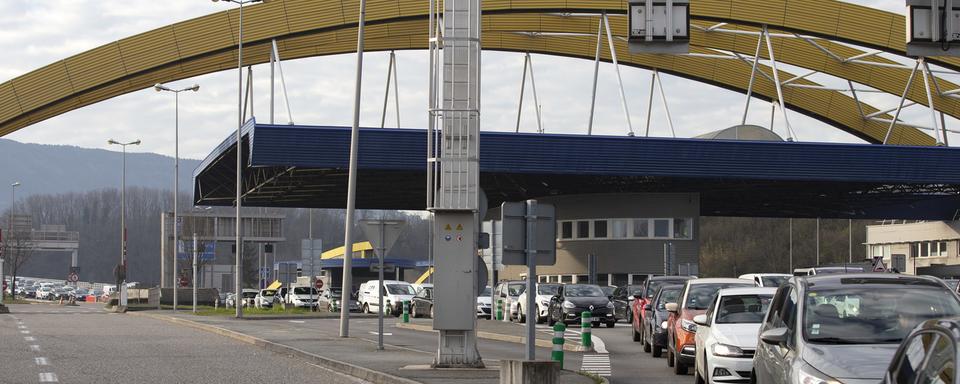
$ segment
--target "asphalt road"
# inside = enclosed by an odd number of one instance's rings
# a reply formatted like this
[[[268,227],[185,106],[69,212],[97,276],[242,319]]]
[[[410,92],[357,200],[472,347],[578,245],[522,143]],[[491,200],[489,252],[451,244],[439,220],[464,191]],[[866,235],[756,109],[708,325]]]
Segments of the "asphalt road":
[[[316,382],[340,384],[355,384],[364,382],[310,364],[220,336],[153,319],[106,313],[100,305],[82,304],[76,307],[61,307],[56,304],[10,305],[11,314],[0,315],[0,383],[68,382],[73,383],[267,383]]]
[[[593,334],[599,337],[603,342],[605,347],[608,352],[611,365],[611,375],[608,380],[613,384],[631,383],[670,384],[693,384],[692,368],[689,375],[674,375],[672,368],[668,368],[665,357],[655,358],[649,353],[643,352],[641,343],[632,341],[632,331],[629,323],[616,323],[616,328],[608,328],[604,327],[592,330]]]

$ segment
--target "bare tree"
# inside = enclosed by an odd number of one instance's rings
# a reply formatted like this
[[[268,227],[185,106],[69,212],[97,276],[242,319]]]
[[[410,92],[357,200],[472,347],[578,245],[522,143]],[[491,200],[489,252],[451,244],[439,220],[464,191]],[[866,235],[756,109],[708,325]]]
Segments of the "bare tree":
[[[37,253],[35,246],[32,240],[31,231],[29,228],[16,228],[16,227],[6,233],[4,237],[4,249],[3,258],[10,271],[11,279],[11,291],[15,296],[16,288],[16,278],[22,266],[32,257]]]

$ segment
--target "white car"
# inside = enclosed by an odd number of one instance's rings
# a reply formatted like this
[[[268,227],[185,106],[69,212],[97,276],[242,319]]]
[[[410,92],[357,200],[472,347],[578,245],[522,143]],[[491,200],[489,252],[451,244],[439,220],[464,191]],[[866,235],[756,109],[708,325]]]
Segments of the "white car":
[[[483,318],[492,319],[492,311],[491,300],[492,288],[488,286],[477,296],[476,305],[477,310],[476,315]]]
[[[697,325],[696,334],[695,383],[718,383],[741,382],[749,381],[753,365],[753,359],[759,339],[759,330],[767,310],[777,288],[722,288],[705,314],[695,316],[693,320]]]
[[[771,287],[776,288],[787,281],[787,280],[793,276],[791,274],[773,273],[755,273],[751,274],[745,274],[738,277],[742,279],[752,280],[756,283],[758,287]]]
[[[302,287],[293,287],[288,290],[285,300],[286,303],[295,307],[317,307],[320,296],[320,292],[314,288],[301,286]]]
[[[516,317],[517,313],[518,297],[525,291],[526,285],[526,281],[501,281],[496,287],[494,293],[494,299],[502,302],[504,312],[504,317],[511,320]],[[496,300],[493,304],[493,310],[496,311]]]
[[[39,299],[44,300],[49,299],[53,292],[53,289],[49,286],[43,286],[37,290],[36,293],[36,299]]]
[[[260,308],[272,308],[275,300],[276,290],[270,289],[261,289],[255,297],[254,300],[255,307]]]
[[[537,323],[542,323],[546,321],[549,314],[549,309],[551,300],[558,292],[560,284],[554,283],[538,283],[536,286],[537,294],[535,299],[537,310]],[[525,292],[518,297],[515,308],[510,310],[512,314],[515,310],[521,314],[518,317],[520,322],[525,322],[526,310],[523,309],[527,302],[527,293]]]
[[[379,310],[379,296],[383,295],[384,308],[382,309],[386,314],[397,316],[402,312],[402,301],[411,301],[416,292],[413,286],[409,283],[403,281],[389,280],[384,280],[382,288],[377,280],[371,280],[361,284],[359,292],[358,301],[364,313],[376,313],[375,311]]]

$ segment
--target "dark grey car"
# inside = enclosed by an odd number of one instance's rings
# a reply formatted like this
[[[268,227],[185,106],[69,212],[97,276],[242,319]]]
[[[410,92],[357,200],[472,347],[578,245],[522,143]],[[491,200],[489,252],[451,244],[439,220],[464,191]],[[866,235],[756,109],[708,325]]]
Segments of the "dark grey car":
[[[929,320],[918,326],[900,346],[887,371],[882,384],[919,383],[931,383],[960,384],[960,378],[957,374],[958,353],[960,353],[960,318],[948,318],[937,320]]]
[[[875,383],[880,381],[899,344],[915,326],[926,320],[960,315],[960,299],[939,280],[929,277],[888,274],[829,274],[806,277],[794,277],[778,289],[760,331],[760,341],[754,359],[753,381],[761,384],[826,383],[841,382],[846,384]]]

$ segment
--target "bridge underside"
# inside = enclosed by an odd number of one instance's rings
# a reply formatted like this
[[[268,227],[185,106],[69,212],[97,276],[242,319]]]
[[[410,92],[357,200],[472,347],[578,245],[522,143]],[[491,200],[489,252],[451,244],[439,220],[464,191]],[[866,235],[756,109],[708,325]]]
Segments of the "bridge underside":
[[[492,207],[511,201],[545,196],[602,193],[700,193],[702,216],[886,219],[953,219],[960,206],[960,176],[951,165],[960,163],[960,149],[933,147],[881,146],[874,145],[736,141],[482,132],[480,153],[481,183]],[[350,129],[343,127],[280,126],[250,123],[244,127],[244,206],[342,208],[346,202],[347,165]],[[414,129],[361,129],[357,208],[419,210],[425,208],[426,131]],[[195,172],[194,201],[198,205],[232,205],[235,194],[235,138],[231,135],[207,157]]]

